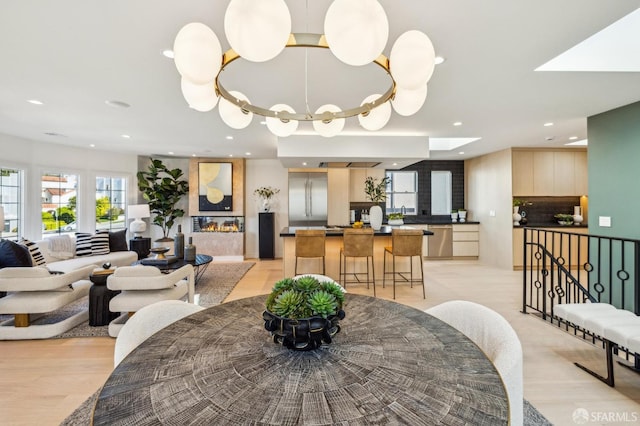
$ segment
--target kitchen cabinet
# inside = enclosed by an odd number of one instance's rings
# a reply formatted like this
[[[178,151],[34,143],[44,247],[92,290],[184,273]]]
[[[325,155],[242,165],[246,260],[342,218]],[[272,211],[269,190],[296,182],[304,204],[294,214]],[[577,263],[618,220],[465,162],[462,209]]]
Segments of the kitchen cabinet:
[[[588,261],[588,239],[581,239],[580,255],[582,257],[578,260],[578,252],[575,248],[578,237],[571,237],[573,250],[569,258],[568,243],[565,235],[563,244],[560,244],[561,234],[554,234],[554,241],[548,241],[544,242],[550,247],[563,247],[562,256],[566,262],[574,267],[578,265],[582,265]],[[523,256],[524,234],[523,228],[513,227],[513,270],[523,270]],[[588,228],[582,227],[563,226],[559,227],[544,228],[545,231],[555,231],[574,234],[588,234]],[[533,233],[534,242],[537,242],[536,238],[537,234]]]
[[[344,189],[349,188],[350,176],[350,170],[346,168],[328,168],[328,201],[327,224],[332,225],[349,225],[350,221],[349,212],[350,208],[349,199],[349,191]]]
[[[565,149],[561,150],[512,150],[512,195],[516,197],[537,196],[578,196],[587,194],[587,154],[585,150]]]
[[[350,171],[349,184],[349,197],[351,202],[369,202],[364,191],[366,178],[369,176],[373,177],[378,182],[385,177],[385,169],[365,168],[353,168],[351,169],[344,169]]]
[[[472,257],[477,258],[479,255],[479,225],[475,224],[461,225],[463,224],[453,224],[453,232],[452,236],[453,242],[453,257]]]

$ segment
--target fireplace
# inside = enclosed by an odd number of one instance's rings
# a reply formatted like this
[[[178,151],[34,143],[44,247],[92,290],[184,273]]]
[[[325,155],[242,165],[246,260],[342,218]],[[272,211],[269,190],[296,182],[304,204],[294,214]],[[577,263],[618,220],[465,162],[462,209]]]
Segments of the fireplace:
[[[244,232],[244,216],[194,216],[192,219],[192,232],[197,233],[201,232],[206,233],[231,233]]]

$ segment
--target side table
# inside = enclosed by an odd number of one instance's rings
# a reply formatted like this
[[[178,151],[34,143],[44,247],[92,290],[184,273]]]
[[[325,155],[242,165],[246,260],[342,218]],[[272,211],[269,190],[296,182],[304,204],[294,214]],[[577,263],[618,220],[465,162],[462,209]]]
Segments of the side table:
[[[149,256],[150,252],[151,244],[151,238],[134,238],[129,240],[129,247],[131,251],[135,251],[138,255],[138,260],[144,259]]]
[[[121,292],[108,289],[106,285],[108,276],[114,272],[114,269],[107,269],[105,270],[97,269],[88,277],[93,284],[90,289],[89,294],[89,326],[102,326],[107,325],[113,320],[117,318],[120,314],[119,312],[111,312],[109,309],[109,303],[111,299]]]

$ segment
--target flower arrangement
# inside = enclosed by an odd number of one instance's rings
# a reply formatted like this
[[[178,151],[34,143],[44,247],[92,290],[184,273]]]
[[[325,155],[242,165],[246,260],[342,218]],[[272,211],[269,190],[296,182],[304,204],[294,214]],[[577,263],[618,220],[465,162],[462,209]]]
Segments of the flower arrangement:
[[[280,192],[280,189],[271,187],[272,186],[266,186],[264,187],[260,187],[254,190],[253,194],[258,197],[269,200],[270,199]]]
[[[365,186],[364,191],[371,202],[378,203],[386,200],[386,185],[390,182],[390,178],[387,176],[382,179],[379,183],[376,183],[376,179],[370,176],[368,176],[365,181]]]

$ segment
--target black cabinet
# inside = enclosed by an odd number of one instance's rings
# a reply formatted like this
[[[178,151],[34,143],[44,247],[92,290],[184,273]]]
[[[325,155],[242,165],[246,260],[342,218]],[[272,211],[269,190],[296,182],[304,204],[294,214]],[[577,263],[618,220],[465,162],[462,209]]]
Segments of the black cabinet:
[[[137,252],[138,256],[138,260],[143,259],[149,256],[150,252],[151,244],[151,238],[135,238],[129,240],[129,247],[131,251]]]
[[[264,259],[273,259],[274,257],[274,212],[264,212],[259,214],[259,258]]]

